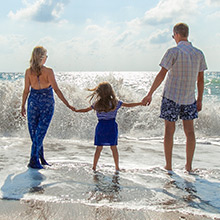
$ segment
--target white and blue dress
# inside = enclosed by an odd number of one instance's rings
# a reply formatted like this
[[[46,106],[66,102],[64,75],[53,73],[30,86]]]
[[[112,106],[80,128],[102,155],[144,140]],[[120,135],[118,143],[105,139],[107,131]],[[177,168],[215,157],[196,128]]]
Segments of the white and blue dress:
[[[99,146],[113,146],[118,144],[118,125],[116,121],[115,121],[118,109],[121,107],[123,102],[122,101],[118,101],[118,103],[115,109],[111,111],[107,112],[102,111],[102,112],[95,111],[98,118],[98,123],[95,130],[95,134],[94,145]],[[94,105],[90,106],[94,109]]]

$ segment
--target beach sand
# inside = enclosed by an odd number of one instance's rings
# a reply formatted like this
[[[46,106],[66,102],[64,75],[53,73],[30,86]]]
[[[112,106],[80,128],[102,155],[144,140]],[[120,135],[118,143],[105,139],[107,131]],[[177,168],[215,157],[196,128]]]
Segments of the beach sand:
[[[189,214],[183,214],[177,211],[161,212],[154,211],[141,209],[139,210],[134,210],[126,208],[120,209],[119,207],[118,209],[104,206],[97,207],[83,204],[63,203],[55,203],[38,201],[34,200],[24,201],[20,201],[0,200],[0,219],[3,220],[42,220],[106,220],[165,220],[177,220],[181,219],[190,220],[207,220],[212,219],[205,216]],[[218,218],[213,218],[216,220]]]
[[[213,160],[211,166],[216,168],[200,169],[193,175],[186,174],[181,167],[184,161],[183,155],[185,150],[183,146],[174,151],[175,167],[173,175],[167,175],[162,168],[157,166],[158,163],[163,164],[162,144],[160,140],[140,141],[135,149],[137,143],[129,140],[120,141],[120,151],[122,172],[118,175],[114,175],[114,168],[110,149],[106,148],[103,153],[98,167],[101,171],[94,174],[91,169],[92,165],[92,155],[94,151],[90,142],[76,142],[78,141],[48,139],[45,143],[47,147],[46,154],[49,162],[53,165],[42,170],[28,169],[26,165],[29,157],[23,153],[27,151],[30,140],[18,138],[2,138],[1,143],[8,147],[2,148],[0,159],[0,172],[1,176],[0,183],[0,220],[123,220],[177,220],[181,219],[198,220],[220,219],[219,198],[219,179],[218,160]],[[199,167],[210,164],[210,158],[218,157],[219,153],[211,149],[215,147],[210,144],[208,149],[200,144],[197,149],[196,166]]]

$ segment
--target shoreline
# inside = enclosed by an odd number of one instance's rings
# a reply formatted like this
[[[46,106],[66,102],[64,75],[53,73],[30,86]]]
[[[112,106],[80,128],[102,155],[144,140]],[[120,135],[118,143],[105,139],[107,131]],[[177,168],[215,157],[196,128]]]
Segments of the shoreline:
[[[156,211],[141,209],[137,210],[126,208],[121,209],[119,208],[114,208],[107,206],[98,206],[88,205],[80,203],[60,203],[54,202],[36,201],[38,200],[30,200],[0,200],[0,220],[23,220],[27,219],[30,220],[41,219],[48,220],[52,219],[61,220],[98,220],[127,220],[131,219],[142,220],[158,220],[156,219],[165,220],[174,220],[178,219],[197,220],[219,220],[220,218],[215,217],[211,218],[204,215],[181,213],[178,211]]]

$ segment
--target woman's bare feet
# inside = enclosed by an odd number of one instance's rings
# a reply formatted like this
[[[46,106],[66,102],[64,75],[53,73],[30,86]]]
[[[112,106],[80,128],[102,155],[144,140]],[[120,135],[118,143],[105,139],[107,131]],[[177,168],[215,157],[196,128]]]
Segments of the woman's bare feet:
[[[191,166],[187,165],[185,165],[185,170],[188,172],[192,172],[193,171]]]
[[[166,169],[168,171],[172,171],[172,167],[165,166],[164,169]]]

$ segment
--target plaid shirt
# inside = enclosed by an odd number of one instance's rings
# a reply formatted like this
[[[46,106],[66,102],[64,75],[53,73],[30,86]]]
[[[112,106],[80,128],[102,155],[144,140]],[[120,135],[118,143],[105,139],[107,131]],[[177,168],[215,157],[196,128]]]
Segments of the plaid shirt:
[[[195,102],[195,86],[197,79],[198,73],[203,71],[207,69],[207,67],[203,53],[198,49],[192,46],[191,42],[185,41],[180,41],[177,46],[167,50],[167,51],[161,61],[160,66],[168,70],[168,74],[167,79],[165,84],[163,96],[179,104],[186,105],[191,104]]]

